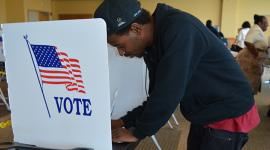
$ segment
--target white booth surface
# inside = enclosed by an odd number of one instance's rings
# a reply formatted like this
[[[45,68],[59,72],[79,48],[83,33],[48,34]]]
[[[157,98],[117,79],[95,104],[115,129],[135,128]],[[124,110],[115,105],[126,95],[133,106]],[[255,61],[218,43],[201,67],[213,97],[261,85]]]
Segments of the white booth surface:
[[[142,104],[145,99],[146,101],[146,93],[148,86],[149,85],[145,85],[145,78],[147,81],[146,74],[146,67],[144,62],[142,58],[129,58],[120,56],[116,48],[112,47],[113,46],[108,45],[109,57],[110,88],[111,106],[111,115],[112,119],[118,119],[123,116],[129,111],[138,106]]]
[[[79,147],[92,148],[98,150],[108,150],[112,149],[111,139],[110,118],[110,97],[108,56],[106,28],[105,22],[100,19],[86,19],[88,20],[57,21],[26,23],[4,24],[3,28],[4,52],[6,60],[6,66],[13,130],[15,142],[34,145],[51,148],[58,148],[67,149]],[[119,90],[119,96],[122,91],[122,86],[116,86]],[[132,78],[130,81],[135,82]],[[125,87],[130,89],[130,86]]]

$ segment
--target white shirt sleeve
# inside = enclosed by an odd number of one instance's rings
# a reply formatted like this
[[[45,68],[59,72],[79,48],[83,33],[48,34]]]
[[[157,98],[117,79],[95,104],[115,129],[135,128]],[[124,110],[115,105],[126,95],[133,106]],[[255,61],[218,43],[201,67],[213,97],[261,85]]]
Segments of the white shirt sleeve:
[[[263,32],[260,28],[259,30],[259,26],[255,26],[253,27],[251,28],[253,29],[250,29],[245,39],[245,41],[251,43],[255,43],[256,41],[265,40],[263,41],[267,40],[264,38]]]

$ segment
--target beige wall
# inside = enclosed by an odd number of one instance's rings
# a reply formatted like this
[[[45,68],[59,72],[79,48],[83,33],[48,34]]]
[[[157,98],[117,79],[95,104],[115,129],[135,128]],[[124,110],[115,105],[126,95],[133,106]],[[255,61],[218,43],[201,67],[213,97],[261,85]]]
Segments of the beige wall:
[[[3,23],[7,22],[6,21],[6,4],[5,0],[0,0],[0,24]]]
[[[24,0],[6,0],[6,19],[7,17],[6,21],[9,23],[19,22],[23,22],[25,21],[24,16],[25,18],[24,13]]]
[[[27,22],[28,18],[27,19],[28,15],[28,11],[30,10],[33,10],[43,12],[48,12],[50,15],[52,12],[52,4],[51,0],[24,0],[24,12],[25,16],[24,18]]]
[[[221,24],[221,31],[224,35],[226,37],[235,37],[235,32],[233,31],[237,30],[236,21],[237,23],[237,0],[223,0],[222,7]]]
[[[253,15],[256,13],[260,15],[266,15],[270,16],[270,0],[140,0],[143,7],[152,12],[154,11],[157,3],[166,3],[172,6],[190,13],[197,17],[204,23],[207,19],[211,19],[214,25],[221,26],[221,30],[226,37],[235,37],[237,34],[237,30],[241,25],[243,21],[248,20],[253,25]],[[27,16],[28,10],[35,10],[44,12],[48,12],[53,15],[50,17],[53,19],[58,19],[58,14],[93,14],[95,10],[102,1],[103,0],[0,0],[0,23],[7,22],[20,22],[27,21]],[[270,35],[270,28],[265,35]]]
[[[240,28],[242,23],[246,20],[253,24],[253,15],[256,13],[260,15],[270,16],[270,0],[150,0],[141,0],[142,6],[149,10],[149,11],[153,12],[157,3],[158,2],[170,4],[172,6],[177,8],[188,12],[199,18],[204,24],[207,19],[212,19],[214,25],[218,25],[221,26],[221,30],[226,37],[235,37],[237,34],[237,29]],[[265,35],[270,36],[270,26]],[[270,19],[269,22],[270,24]]]
[[[142,6],[152,12],[153,12],[155,8],[157,3],[165,3],[170,5],[174,7],[187,12],[190,13],[198,18],[204,23],[207,21],[205,20],[211,19],[213,23],[213,25],[217,25],[220,26],[221,22],[221,10],[222,0],[150,0],[152,1],[146,0],[141,0],[141,2]]]
[[[58,15],[61,14],[94,14],[94,12],[99,5],[102,1],[103,0],[53,0],[52,2],[53,16],[53,20],[58,19]]]
[[[166,3],[172,6],[183,10],[193,14],[194,15],[199,18],[202,22],[206,22],[207,19],[211,19],[215,25],[220,25],[221,7],[221,0],[167,0],[140,0],[143,7],[148,10],[152,13],[155,9],[158,2],[162,3]],[[102,1],[103,0],[53,0],[53,19],[57,19],[59,14],[72,13],[89,13],[94,14],[95,10]]]
[[[0,0],[0,23],[4,23],[23,22],[28,21],[28,11],[31,10],[39,11],[44,12],[48,12],[50,15],[52,11],[52,7],[51,0]]]
[[[242,23],[247,20],[248,21],[251,23],[251,26],[254,22],[253,18],[254,14],[263,15],[268,16],[266,15],[270,15],[270,0],[238,0],[237,9],[237,18],[238,18],[236,26],[237,28],[241,27]],[[265,32],[266,36],[270,36],[270,27],[269,27],[266,33]],[[269,22],[270,24],[270,20],[268,20]]]
[[[204,24],[207,19],[212,19],[214,25],[220,26],[222,31],[226,37],[235,37],[237,34],[237,29],[240,28],[243,21],[248,20],[253,25],[253,15],[256,13],[260,15],[270,16],[270,0],[150,0],[152,1],[146,0],[141,0],[142,6],[149,10],[153,12],[157,3],[157,2],[166,3],[172,6],[177,8],[188,12],[199,18]],[[270,37],[270,26],[265,34]]]

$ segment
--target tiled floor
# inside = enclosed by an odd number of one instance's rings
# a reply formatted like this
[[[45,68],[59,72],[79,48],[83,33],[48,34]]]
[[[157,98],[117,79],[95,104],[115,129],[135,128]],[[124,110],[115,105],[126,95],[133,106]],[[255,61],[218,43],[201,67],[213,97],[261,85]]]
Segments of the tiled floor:
[[[270,150],[270,118],[266,116],[266,114],[270,107],[270,84],[263,84],[262,88],[262,92],[255,97],[257,106],[258,107],[261,119],[261,122],[259,126],[250,133],[250,138],[244,149],[245,150]],[[270,68],[266,68],[263,77],[263,81],[269,80],[270,78]]]

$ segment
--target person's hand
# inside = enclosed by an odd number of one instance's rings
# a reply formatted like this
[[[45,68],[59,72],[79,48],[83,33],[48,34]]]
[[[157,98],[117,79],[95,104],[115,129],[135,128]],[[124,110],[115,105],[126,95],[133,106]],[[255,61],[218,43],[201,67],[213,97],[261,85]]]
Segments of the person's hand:
[[[136,142],[139,140],[134,136],[133,136],[132,132],[124,128],[116,128],[118,129],[114,129],[112,132],[112,141],[117,143],[126,142]]]
[[[120,119],[116,120],[111,120],[111,128],[112,130],[123,127],[124,126],[124,122]]]

